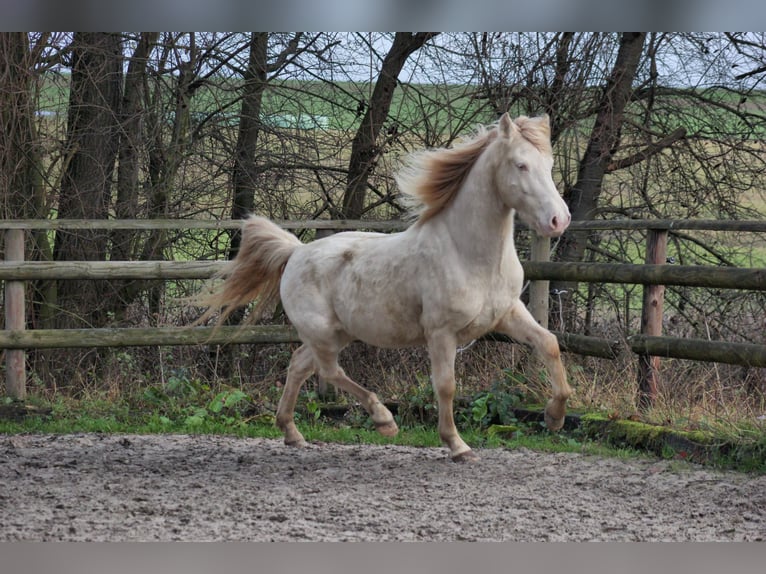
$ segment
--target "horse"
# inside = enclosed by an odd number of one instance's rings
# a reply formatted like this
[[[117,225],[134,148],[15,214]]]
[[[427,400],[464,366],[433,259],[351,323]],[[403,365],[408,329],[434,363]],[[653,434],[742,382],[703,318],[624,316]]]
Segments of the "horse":
[[[293,352],[275,419],[287,445],[306,446],[306,441],[294,423],[294,409],[301,386],[313,373],[354,396],[366,409],[379,433],[391,437],[399,431],[393,416],[376,395],[349,378],[338,363],[339,352],[355,339],[384,349],[426,345],[429,354],[432,383],[438,403],[438,433],[454,462],[470,462],[479,458],[460,436],[454,422],[453,401],[456,385],[454,369],[457,348],[493,330],[532,347],[544,362],[553,392],[545,407],[544,422],[554,432],[563,426],[567,400],[571,394],[556,337],[536,322],[520,299],[524,274],[513,241],[515,213],[540,235],[554,237],[563,233],[571,221],[570,214],[552,179],[553,160],[548,116],[513,118],[506,113],[494,125],[482,126],[465,141],[449,148],[423,150],[413,155],[396,177],[400,191],[417,204],[410,226],[400,233],[342,232],[306,244],[265,217],[251,215],[243,222],[240,249],[217,276],[219,285],[197,301],[208,308],[200,320],[207,320],[217,312],[219,324],[235,309],[254,302],[250,315],[257,318],[280,301],[303,344]]]

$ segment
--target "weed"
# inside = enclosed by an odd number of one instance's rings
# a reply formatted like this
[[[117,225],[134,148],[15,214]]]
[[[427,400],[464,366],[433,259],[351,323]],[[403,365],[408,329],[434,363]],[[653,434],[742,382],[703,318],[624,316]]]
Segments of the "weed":
[[[508,389],[504,381],[497,381],[492,384],[489,390],[481,392],[474,396],[470,404],[470,418],[472,423],[482,428],[488,428],[491,424],[510,425],[517,422],[514,409],[521,404],[524,395],[516,388]]]
[[[145,388],[137,402],[140,410],[150,410],[150,419],[153,426],[160,429],[175,428],[181,430],[198,431],[205,425],[212,423],[234,428],[246,424],[245,415],[250,409],[252,402],[247,394],[241,389],[229,388],[214,390],[209,385],[194,378],[190,378],[186,372],[180,370],[172,373],[162,385]]]
[[[432,384],[429,376],[418,373],[416,376],[416,384],[414,388],[411,392],[406,394],[406,401],[400,403],[399,411],[396,418],[397,424],[401,427],[415,427],[421,425],[433,425],[436,421],[437,411],[437,407]]]
[[[207,407],[210,412],[216,414],[220,413],[226,409],[231,409],[244,402],[248,399],[247,395],[242,391],[238,389],[229,389],[220,392],[211,400]]]
[[[310,391],[307,393],[308,399],[305,406],[307,412],[309,420],[314,422],[318,421],[321,415],[321,408],[320,404],[318,400],[318,395],[316,391]]]

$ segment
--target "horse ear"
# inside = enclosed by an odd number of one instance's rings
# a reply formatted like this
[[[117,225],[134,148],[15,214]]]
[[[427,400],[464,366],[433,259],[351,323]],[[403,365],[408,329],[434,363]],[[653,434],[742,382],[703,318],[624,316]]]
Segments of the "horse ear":
[[[508,112],[505,112],[501,117],[499,121],[499,127],[500,133],[504,138],[509,139],[512,135],[518,128],[517,127],[512,120]]]
[[[549,115],[546,113],[539,116],[540,121],[545,125],[549,127],[550,127],[550,119]]]

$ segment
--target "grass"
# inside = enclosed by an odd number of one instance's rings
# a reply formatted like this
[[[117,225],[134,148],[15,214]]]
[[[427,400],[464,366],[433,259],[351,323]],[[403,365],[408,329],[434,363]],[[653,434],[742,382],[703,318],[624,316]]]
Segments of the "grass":
[[[295,80],[272,80],[264,94],[263,115],[267,123],[281,128],[285,122],[294,122],[294,127],[311,124],[305,118],[324,118],[322,128],[343,130],[353,129],[359,122],[358,104],[362,100],[369,100],[374,85],[369,82]],[[391,107],[391,117],[406,125],[423,116],[422,110],[430,111],[427,130],[449,132],[493,120],[493,113],[485,100],[476,97],[476,86],[451,84],[416,84],[404,83],[395,91]],[[683,126],[691,133],[698,133],[714,137],[723,130],[735,133],[746,133],[752,129],[735,116],[720,107],[702,106],[696,98],[701,92],[692,90],[689,97],[667,96],[664,101],[667,108],[662,113],[668,125]],[[230,105],[238,97],[240,81],[222,77],[205,83],[204,88],[196,91],[191,101],[191,111],[199,120],[212,113],[212,120],[229,126],[238,107]],[[60,115],[64,114],[69,100],[69,74],[45,75],[40,90],[40,109]],[[723,88],[704,90],[704,96],[711,101],[737,108],[740,95]],[[741,109],[758,116],[763,116],[766,109],[766,95],[759,90],[749,94],[746,106]],[[752,137],[764,137],[764,125],[756,125]],[[629,108],[640,117],[644,110],[639,103]],[[168,92],[167,107],[171,110],[176,103]],[[528,113],[521,102],[513,114]]]
[[[222,434],[246,437],[278,438],[282,435],[274,425],[274,409],[281,390],[273,387],[264,392],[245,393],[242,389],[221,385],[214,387],[181,373],[174,373],[162,384],[150,385],[130,395],[110,395],[96,390],[79,399],[57,395],[52,401],[33,396],[27,402],[29,412],[38,413],[16,420],[0,417],[0,433],[69,433],[88,432],[152,434],[157,433]],[[551,434],[538,423],[519,423],[511,411],[523,400],[519,391],[506,391],[496,385],[486,390],[475,394],[470,401],[456,408],[457,421],[464,439],[474,447],[521,447],[552,452],[582,452],[607,456],[627,456],[628,450],[611,448],[574,434]],[[357,406],[349,405],[344,416],[325,416],[314,391],[305,391],[299,401],[295,419],[308,441],[374,444],[391,444],[437,448],[441,443],[436,430],[434,397],[430,385],[423,384],[416,387],[396,415],[401,432],[393,439],[384,437],[375,431],[366,414]],[[20,406],[7,398],[3,400],[6,407]]]
[[[0,405],[10,411],[17,406],[32,414],[14,419],[0,416],[0,434],[35,433],[208,434],[279,439],[283,435],[274,425],[274,408],[280,391],[275,386],[262,394],[224,385],[214,387],[176,372],[162,384],[150,385],[129,395],[112,396],[96,390],[81,399],[59,396],[49,401],[35,396],[22,406],[6,398]],[[582,417],[587,423],[567,431],[552,434],[539,422],[525,422],[516,418],[516,409],[531,399],[518,384],[524,381],[510,376],[457,403],[455,410],[457,424],[465,441],[475,448],[523,448],[543,452],[565,452],[618,458],[652,456],[685,461],[692,444],[721,446],[704,460],[695,449],[695,461],[746,471],[766,472],[766,434],[755,428],[748,440],[736,435],[725,436],[710,430],[691,430],[681,437],[671,429],[625,420],[630,427],[616,426],[620,417],[592,412]],[[321,404],[313,391],[304,392],[299,402],[296,418],[300,430],[309,441],[351,444],[389,444],[419,447],[439,447],[441,443],[436,428],[436,410],[430,385],[418,384],[400,405],[395,415],[401,431],[395,438],[386,438],[375,432],[366,414],[357,406],[347,405],[342,417],[331,414],[329,406]],[[657,438],[669,438],[667,444]]]
[[[66,414],[57,408],[51,415],[37,415],[26,417],[23,421],[0,420],[0,434],[40,433],[45,434],[96,433],[121,434],[212,434],[242,437],[281,439],[282,434],[274,425],[264,420],[229,419],[208,417],[193,424],[184,419],[171,419],[159,414],[125,418],[117,409],[114,413],[90,412],[88,404],[80,404],[76,410],[67,409]],[[554,434],[523,425],[516,428],[513,437],[505,437],[477,427],[460,430],[464,440],[475,448],[524,448],[544,452],[572,452],[600,456],[621,458],[644,456],[638,449],[623,447],[612,447],[604,443],[582,439],[570,434]],[[376,445],[389,444],[416,447],[439,447],[441,443],[435,427],[418,426],[401,428],[397,436],[392,438],[384,437],[375,431],[363,427],[335,424],[325,421],[303,421],[298,426],[308,441],[348,444],[365,444]]]

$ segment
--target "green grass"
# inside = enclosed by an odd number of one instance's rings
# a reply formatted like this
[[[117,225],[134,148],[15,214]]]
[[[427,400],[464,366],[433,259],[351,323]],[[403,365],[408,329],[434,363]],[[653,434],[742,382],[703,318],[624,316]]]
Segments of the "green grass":
[[[62,397],[49,401],[32,397],[26,403],[28,412],[36,413],[15,421],[0,417],[0,434],[36,433],[60,434],[90,432],[103,433],[172,434],[219,434],[246,437],[281,438],[281,433],[274,425],[273,407],[278,398],[278,389],[271,389],[263,396],[250,396],[240,389],[223,386],[212,388],[206,384],[176,372],[162,385],[149,386],[133,395],[114,398],[96,394],[78,400]],[[509,410],[518,404],[521,396],[494,388],[476,395],[471,403],[456,410],[458,425],[465,440],[475,448],[525,448],[549,452],[578,452],[604,456],[638,456],[636,449],[613,448],[577,433],[553,434],[544,429],[540,423],[519,423]],[[420,447],[439,447],[441,443],[436,429],[432,391],[426,386],[414,393],[409,406],[401,407],[397,419],[401,432],[394,438],[384,437],[375,431],[365,413],[356,408],[341,421],[326,419],[314,393],[306,393],[300,398],[296,415],[297,424],[307,440],[351,444],[390,444]],[[0,404],[5,407],[22,406],[6,398]]]
[[[766,439],[748,443],[726,442],[720,437],[699,433],[685,433],[629,421],[614,421],[595,415],[585,420],[609,423],[611,431],[591,430],[588,426],[568,432],[550,433],[538,424],[517,424],[507,433],[474,426],[460,430],[465,441],[474,448],[524,448],[538,452],[559,453],[576,453],[602,457],[629,458],[647,457],[702,462],[718,468],[761,473],[766,472]],[[117,434],[164,434],[219,435],[255,438],[281,439],[282,435],[266,416],[259,420],[207,417],[191,423],[186,416],[174,419],[156,413],[143,416],[127,416],[119,408],[110,414],[97,407],[91,413],[85,404],[77,411],[67,407],[64,413],[60,405],[52,414],[45,416],[28,416],[23,421],[0,420],[0,433],[9,435],[30,433],[49,434],[96,433]],[[298,425],[307,441],[344,444],[391,445],[436,448],[442,445],[434,426],[403,427],[395,438],[387,438],[372,430],[359,426],[339,425],[326,421],[303,421]],[[677,446],[678,437],[702,447],[707,445],[719,447],[705,460],[691,457],[689,451]],[[660,442],[657,437],[673,437],[676,442]]]
[[[113,396],[97,391],[78,399],[59,395],[52,400],[32,397],[22,405],[7,398],[0,400],[0,434],[34,433],[209,434],[279,439],[283,435],[274,425],[274,409],[280,393],[276,387],[248,393],[242,389],[225,385],[212,386],[179,371],[170,373],[164,382],[136,389],[129,395]],[[539,422],[527,422],[517,418],[518,408],[531,403],[520,381],[507,374],[506,378],[456,403],[455,414],[457,425],[465,441],[474,448],[525,448],[542,452],[569,452],[605,457],[627,457],[650,456],[700,462],[718,467],[766,473],[766,438],[761,428],[742,434],[721,433],[712,428],[684,430],[640,423],[595,413],[581,414],[583,423],[570,431],[551,433]],[[308,441],[353,444],[389,444],[419,447],[439,447],[441,443],[436,428],[436,410],[432,387],[423,379],[400,405],[395,416],[401,432],[390,439],[377,433],[362,408],[346,405],[341,419],[328,405],[321,404],[314,392],[304,392],[297,403],[296,422]],[[15,420],[8,416],[20,410],[30,414]]]
[[[356,129],[360,119],[357,108],[361,100],[369,101],[373,86],[370,82],[333,82],[289,80],[271,81],[264,95],[262,111],[266,123],[281,128],[308,126],[311,118],[323,118],[322,129],[346,131]],[[443,134],[461,132],[478,124],[492,122],[495,116],[486,100],[475,97],[476,87],[451,84],[404,84],[394,93],[389,120],[405,126],[417,126],[424,131]],[[766,137],[766,123],[755,123],[751,128],[733,114],[719,107],[701,104],[694,96],[682,97],[676,95],[665,97],[667,109],[658,112],[669,126],[684,126],[688,132],[715,138],[722,132],[747,135],[749,139]],[[191,111],[195,118],[200,119],[212,114],[212,121],[231,126],[238,110],[236,103],[240,81],[220,77],[217,81],[207,82],[204,88],[196,91],[191,101]],[[65,115],[69,97],[69,75],[46,75],[41,87],[39,109]],[[740,95],[725,89],[704,90],[704,97],[736,109]],[[762,92],[753,92],[748,97],[746,109],[757,116],[766,116],[766,95]],[[518,115],[532,112],[522,108],[523,101],[511,113]],[[176,104],[168,92],[166,107],[169,112]],[[644,111],[640,104],[635,104],[630,108],[640,117]]]
[[[0,434],[21,434],[30,433],[53,434],[92,433],[123,434],[210,434],[242,437],[280,439],[283,435],[274,425],[263,422],[225,421],[211,419],[192,424],[155,415],[128,421],[118,415],[103,414],[92,416],[84,412],[71,412],[67,415],[41,416],[30,416],[21,421],[0,420]],[[554,434],[541,430],[532,432],[528,430],[511,438],[503,438],[478,428],[461,429],[464,440],[474,448],[523,448],[543,452],[573,452],[608,457],[618,457],[622,458],[644,456],[639,450],[622,447],[614,447],[594,441],[584,440],[570,434]],[[418,427],[402,428],[396,437],[387,438],[372,430],[361,427],[338,426],[325,422],[301,422],[299,427],[306,440],[329,443],[382,445],[387,444],[416,447],[438,447],[442,444],[434,427]]]
[[[266,124],[279,129],[318,127],[322,129],[344,131],[355,130],[362,116],[357,111],[360,100],[369,101],[374,86],[368,82],[333,82],[289,80],[273,80],[263,95],[262,116]],[[476,88],[470,86],[403,84],[394,94],[390,109],[390,121],[405,126],[418,124],[427,111],[429,125],[420,127],[438,133],[453,133],[478,124],[491,122],[494,118],[486,101],[473,97]],[[206,82],[204,89],[197,90],[191,100],[191,114],[194,121],[207,120],[225,126],[236,125],[236,118],[239,108],[236,102],[240,81],[220,78],[218,82]],[[69,99],[69,75],[46,75],[41,88],[39,109],[54,114],[63,119],[66,113]],[[168,119],[172,119],[172,110],[176,104],[168,91],[165,107]]]
[[[33,398],[26,402],[36,413],[19,420],[0,419],[0,434],[42,433],[47,434],[92,433],[139,434],[211,434],[279,439],[283,435],[274,425],[273,413],[254,404],[254,399],[235,389],[208,389],[203,385],[177,378],[163,388],[149,387],[139,396],[116,400],[100,397],[91,397],[81,400],[59,398],[52,402]],[[460,433],[473,448],[525,448],[542,452],[572,452],[608,457],[629,457],[646,456],[637,449],[623,446],[614,447],[603,441],[591,440],[578,430],[565,433],[550,433],[539,423],[522,423],[506,418],[507,425],[488,424],[489,417],[497,418],[487,407],[486,392],[464,412],[458,412]],[[309,394],[300,399],[296,416],[299,428],[308,441],[350,444],[390,444],[417,447],[437,447],[441,445],[434,421],[409,423],[396,416],[401,432],[394,438],[383,437],[372,428],[367,417],[363,415],[339,422],[324,418],[313,394]],[[5,407],[17,404],[5,398]],[[499,399],[493,398],[493,404],[502,404]],[[434,411],[425,410],[431,417]]]

